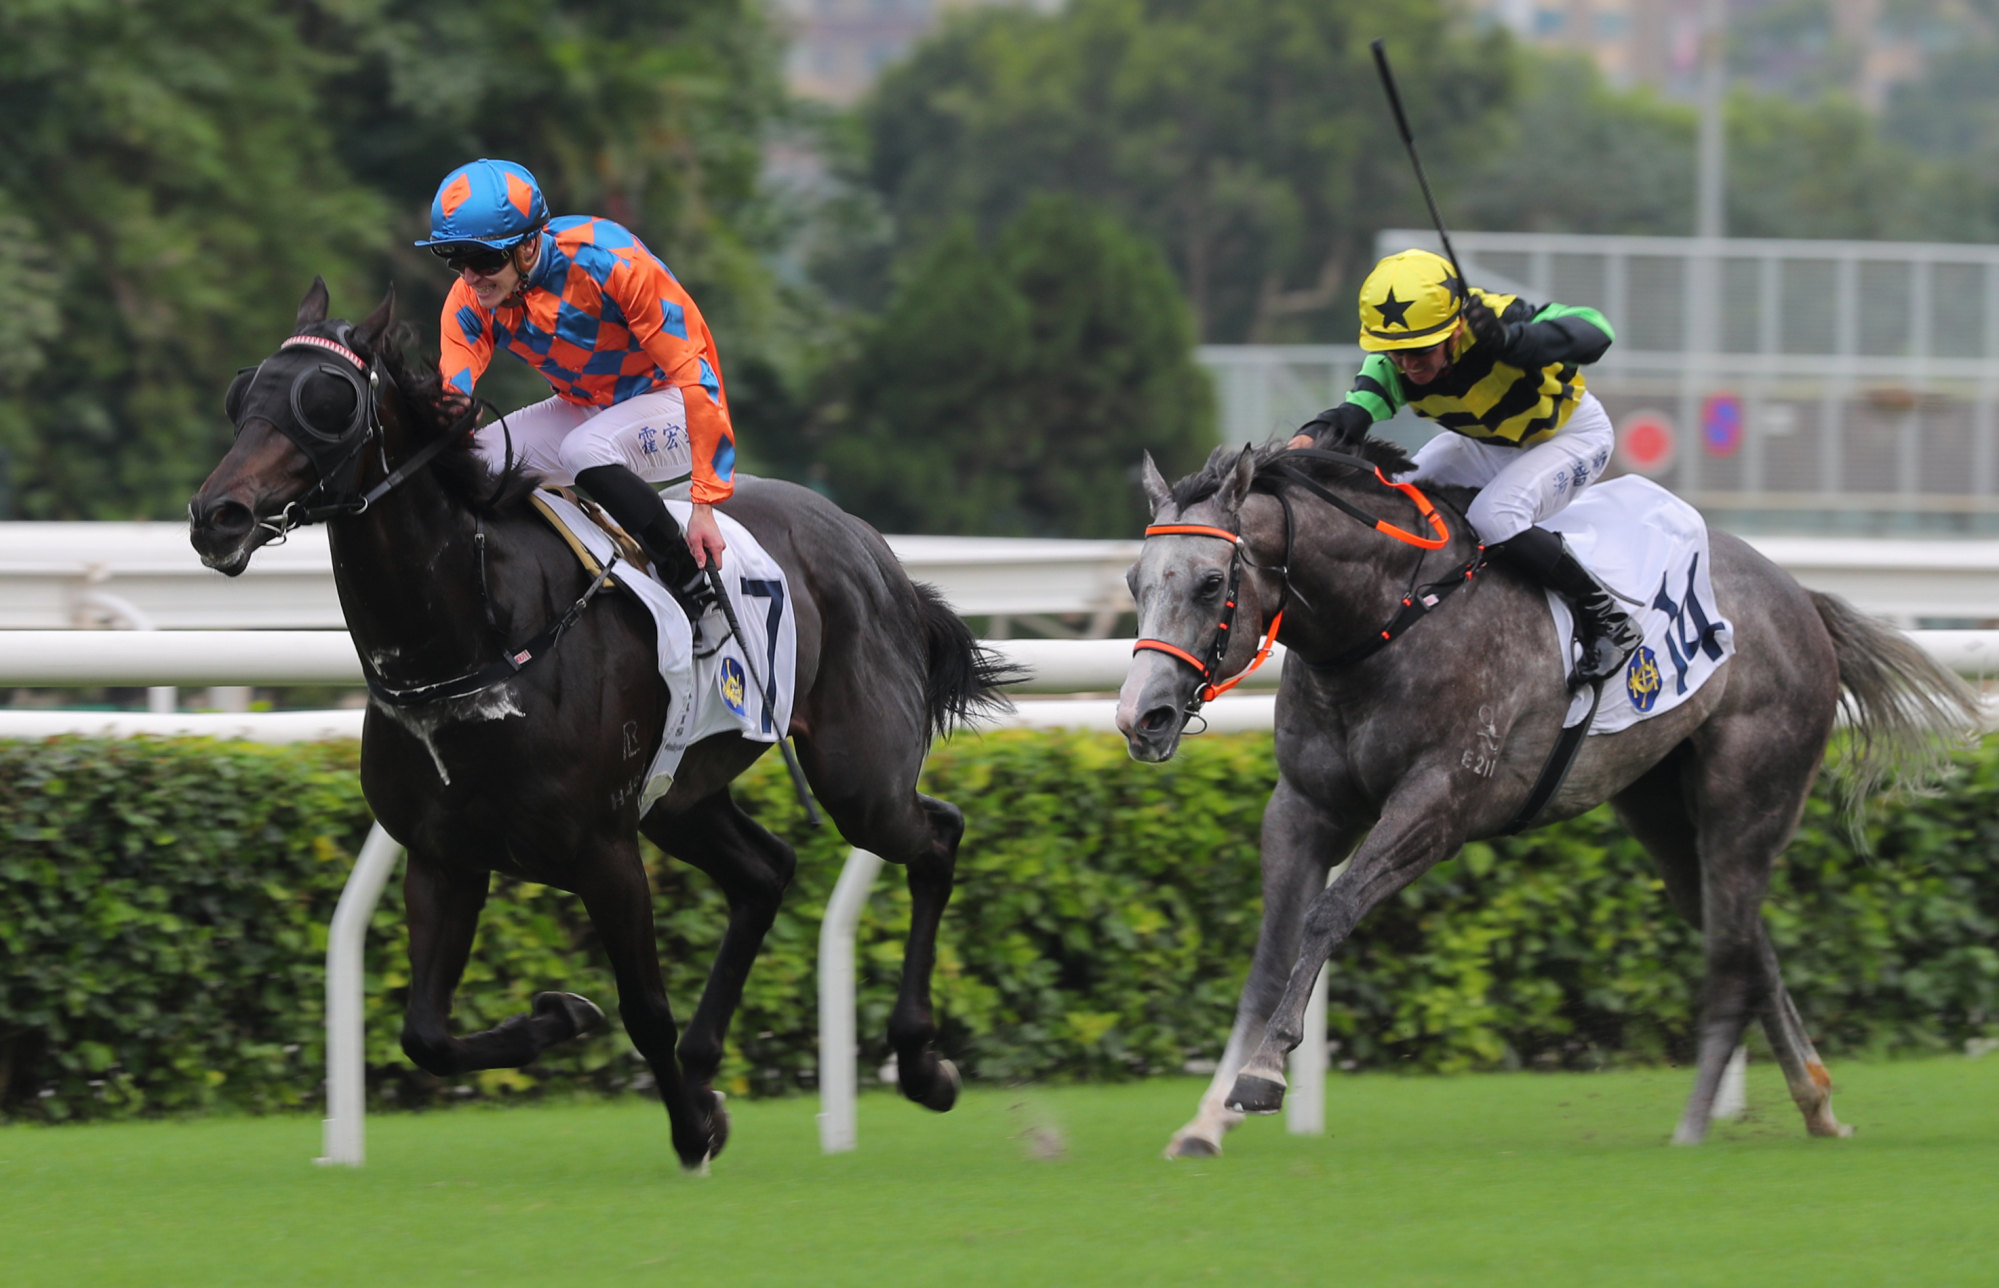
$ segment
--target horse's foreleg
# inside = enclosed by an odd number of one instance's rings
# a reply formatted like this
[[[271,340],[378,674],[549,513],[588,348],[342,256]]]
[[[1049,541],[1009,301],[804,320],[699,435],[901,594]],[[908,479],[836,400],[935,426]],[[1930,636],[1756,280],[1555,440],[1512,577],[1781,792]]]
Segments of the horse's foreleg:
[[[1228,1042],[1194,1118],[1173,1134],[1164,1152],[1167,1158],[1218,1156],[1223,1136],[1242,1122],[1243,1114],[1228,1108],[1226,1101],[1245,1056],[1261,1042],[1269,1016],[1278,1005],[1298,953],[1305,908],[1324,889],[1326,872],[1353,845],[1353,831],[1339,828],[1329,816],[1281,779],[1264,813],[1261,839],[1262,919],[1251,965]]]
[[[623,1022],[634,1045],[650,1067],[672,1126],[673,1145],[684,1169],[698,1171],[723,1148],[727,1135],[727,1119],[714,1092],[692,1086],[683,1077],[674,1052],[676,1028],[659,967],[650,887],[634,838],[620,837],[594,841],[578,869],[577,889],[614,968]]]
[[[404,890],[409,937],[411,980],[402,1036],[403,1050],[415,1064],[440,1078],[490,1068],[521,1067],[533,1061],[545,1048],[578,1035],[602,1020],[602,1014],[586,1000],[569,994],[545,993],[536,996],[531,1013],[512,1017],[493,1029],[454,1038],[448,1029],[452,998],[470,954],[479,914],[487,897],[488,875],[484,870],[450,867],[413,850],[409,858]]]
[[[739,1004],[747,977],[795,871],[796,857],[791,847],[746,816],[724,789],[679,816],[652,813],[646,834],[663,849],[707,874],[718,883],[729,903],[729,920],[699,1001],[679,1041],[677,1052],[685,1078],[699,1092],[712,1084],[724,1055],[726,1030]]]
[[[1463,842],[1452,820],[1454,812],[1427,800],[1395,803],[1382,817],[1352,860],[1347,870],[1312,900],[1305,913],[1300,947],[1280,1000],[1271,1015],[1260,1044],[1241,1069],[1226,1100],[1227,1107],[1240,1112],[1266,1114],[1279,1112],[1286,1088],[1284,1065],[1287,1054],[1303,1040],[1304,1016],[1319,971],[1366,913],[1451,853]]]

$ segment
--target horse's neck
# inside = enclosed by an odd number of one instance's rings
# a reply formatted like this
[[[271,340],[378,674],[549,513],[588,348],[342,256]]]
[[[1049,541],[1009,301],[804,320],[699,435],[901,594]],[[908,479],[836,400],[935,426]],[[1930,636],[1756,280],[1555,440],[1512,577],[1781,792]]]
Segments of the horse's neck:
[[[482,606],[480,553],[474,541],[474,517],[450,499],[429,472],[419,472],[362,514],[334,521],[328,528],[335,579],[345,618],[358,651],[374,670],[391,683],[428,683],[494,658],[495,639]]]
[[[1450,539],[1444,547],[1428,552],[1368,531],[1357,521],[1326,506],[1315,508],[1308,519],[1306,506],[1294,501],[1293,510],[1301,527],[1293,536],[1289,575],[1292,591],[1281,633],[1287,650],[1316,665],[1341,656],[1373,639],[1398,613],[1413,581],[1418,588],[1460,577],[1473,556],[1474,546],[1459,524],[1451,523]],[[1334,559],[1323,552],[1334,549],[1350,552],[1358,541],[1380,555],[1371,565],[1348,558]],[[1280,512],[1271,529],[1280,533],[1284,519]],[[1353,498],[1367,510],[1364,498]]]

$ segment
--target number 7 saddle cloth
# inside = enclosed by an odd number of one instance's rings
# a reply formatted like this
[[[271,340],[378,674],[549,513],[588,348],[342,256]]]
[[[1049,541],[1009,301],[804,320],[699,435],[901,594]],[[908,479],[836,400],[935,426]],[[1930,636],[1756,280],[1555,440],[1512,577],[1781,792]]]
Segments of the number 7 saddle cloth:
[[[1588,487],[1569,507],[1539,525],[1560,533],[1581,562],[1605,584],[1632,601],[1622,605],[1642,625],[1645,639],[1620,675],[1607,680],[1590,734],[1615,733],[1675,707],[1697,691],[1735,652],[1731,625],[1718,611],[1710,575],[1708,529],[1694,507],[1645,478],[1629,474]],[[1565,598],[1547,593],[1558,639],[1566,642],[1573,657],[1573,616]],[[1574,724],[1586,714],[1591,696],[1587,687],[1573,698],[1566,723]]]
[[[795,693],[797,634],[785,571],[740,523],[719,511],[716,515],[727,548],[720,568],[743,638],[732,635],[702,656],[695,656],[689,619],[665,588],[648,575],[627,575],[628,561],[610,579],[645,604],[655,622],[659,672],[669,691],[670,704],[663,736],[657,746],[642,746],[635,723],[626,726],[624,751],[630,775],[613,789],[614,796],[636,794],[641,815],[666,792],[689,745],[714,734],[732,733],[754,741],[775,742],[788,731]],[[535,506],[566,539],[593,576],[626,536],[605,531],[570,497],[548,488],[534,493]],[[666,504],[684,530],[692,513],[690,502],[667,499]],[[722,628],[720,613],[712,611],[703,624],[710,635]]]

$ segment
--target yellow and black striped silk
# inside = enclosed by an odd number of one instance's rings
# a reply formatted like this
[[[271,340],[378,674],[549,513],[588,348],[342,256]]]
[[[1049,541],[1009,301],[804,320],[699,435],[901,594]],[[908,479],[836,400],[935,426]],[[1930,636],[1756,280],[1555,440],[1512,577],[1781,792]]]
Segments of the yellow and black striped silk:
[[[1371,355],[1364,363],[1346,400],[1364,408],[1376,422],[1391,417],[1403,405],[1446,428],[1476,439],[1524,447],[1547,440],[1565,423],[1586,388],[1577,361],[1562,360],[1525,368],[1500,360],[1495,347],[1478,343],[1466,328],[1454,339],[1452,363],[1430,384],[1416,385],[1402,377],[1385,352]],[[1550,305],[1537,311],[1512,296],[1471,289],[1497,316],[1509,323],[1534,323],[1573,318],[1602,328],[1604,344],[1595,348],[1598,355],[1608,343],[1609,326],[1595,310]]]

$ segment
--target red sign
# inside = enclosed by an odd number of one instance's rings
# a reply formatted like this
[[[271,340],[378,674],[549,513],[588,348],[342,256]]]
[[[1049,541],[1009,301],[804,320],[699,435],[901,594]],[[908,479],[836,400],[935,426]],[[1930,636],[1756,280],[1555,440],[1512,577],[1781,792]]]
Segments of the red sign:
[[[1630,471],[1646,475],[1655,475],[1665,472],[1673,462],[1677,446],[1675,429],[1671,420],[1662,412],[1647,410],[1634,413],[1624,418],[1618,432],[1617,456],[1620,464]]]

